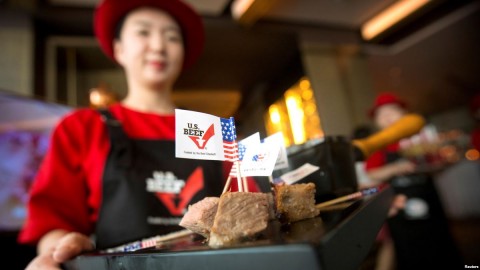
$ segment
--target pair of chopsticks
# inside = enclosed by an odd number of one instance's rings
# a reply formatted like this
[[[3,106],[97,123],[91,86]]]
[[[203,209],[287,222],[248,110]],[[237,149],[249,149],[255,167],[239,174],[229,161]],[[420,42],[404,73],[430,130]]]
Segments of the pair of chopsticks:
[[[365,197],[366,196],[377,193],[380,189],[379,187],[370,187],[372,188],[367,188],[351,194],[345,195],[335,199],[316,204],[316,208],[321,209],[322,209],[329,206],[348,201]]]

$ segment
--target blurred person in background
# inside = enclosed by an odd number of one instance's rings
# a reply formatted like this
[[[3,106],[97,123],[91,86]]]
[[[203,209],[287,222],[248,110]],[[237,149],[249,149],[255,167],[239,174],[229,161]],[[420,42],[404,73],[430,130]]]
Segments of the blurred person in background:
[[[377,184],[390,179],[395,176],[411,173],[415,171],[415,164],[412,162],[401,158],[400,151],[400,143],[396,143],[372,154],[366,161],[366,168],[368,176],[371,180]],[[390,126],[400,119],[408,113],[405,102],[398,98],[397,96],[390,93],[382,93],[376,97],[374,104],[369,111],[369,115],[378,129],[382,130]]]
[[[85,251],[112,247],[149,237],[183,229],[177,225],[189,205],[207,196],[219,196],[222,190],[225,171],[222,162],[202,160],[175,159],[175,106],[171,98],[173,86],[182,71],[190,67],[200,55],[204,44],[204,33],[202,19],[192,8],[178,0],[147,0],[125,1],[103,0],[96,9],[94,17],[94,32],[104,53],[123,68],[126,76],[128,89],[126,98],[104,110],[80,109],[65,117],[56,128],[52,136],[51,145],[34,182],[29,199],[27,220],[19,237],[20,243],[37,244],[38,254],[26,269],[60,269],[60,264]]]
[[[375,152],[364,162],[357,164],[357,173],[359,176],[359,183],[361,187],[375,186],[391,180],[395,176],[405,175],[414,172],[416,167],[414,163],[401,158],[399,152],[400,148],[399,143],[395,143]],[[372,107],[369,109],[368,114],[373,121],[377,130],[382,130],[388,128],[408,113],[405,102],[401,100],[396,96],[390,93],[382,93],[377,96]],[[393,241],[388,230],[388,226],[384,225],[381,229],[377,237],[377,242],[378,248],[376,256],[375,269],[384,270],[395,269],[395,249]],[[403,209],[407,199],[405,195],[401,194],[397,194],[390,210],[389,217],[395,216],[399,210]],[[374,132],[372,127],[363,127],[355,131],[354,135],[358,138],[365,137]]]
[[[443,267],[451,269],[453,267],[462,265],[461,259],[449,230],[449,225],[440,199],[435,188],[433,175],[435,167],[424,166],[420,167],[416,160],[412,163],[402,150],[402,143],[411,140],[406,138],[372,154],[366,161],[366,170],[369,179],[375,183],[387,181],[391,184],[397,194],[404,194],[406,200],[404,210],[397,215],[388,219],[386,226],[382,227],[377,239],[381,241],[381,248],[378,255],[377,269],[410,269]],[[379,94],[376,98],[373,105],[369,111],[369,115],[379,129],[384,129],[392,125],[409,113],[405,102],[395,95],[387,92]],[[411,137],[425,138],[427,144],[431,136],[431,126],[426,125],[418,134]]]

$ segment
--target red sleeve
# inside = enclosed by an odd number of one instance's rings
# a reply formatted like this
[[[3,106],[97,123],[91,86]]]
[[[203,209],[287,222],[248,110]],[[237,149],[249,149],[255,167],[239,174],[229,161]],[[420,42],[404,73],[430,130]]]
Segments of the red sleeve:
[[[383,152],[382,151],[378,151],[376,152],[375,152],[367,159],[365,163],[365,167],[366,171],[383,166],[385,163],[385,156]]]
[[[28,206],[28,213],[25,225],[20,234],[18,239],[20,243],[35,244],[46,233],[54,229],[62,229],[89,234],[93,227],[88,217],[89,213],[87,201],[87,186],[85,180],[85,175],[81,163],[85,155],[85,142],[83,138],[87,138],[85,129],[80,117],[74,113],[64,118],[55,129],[52,135],[50,146],[32,186]]]
[[[365,169],[368,171],[375,168],[381,167],[387,164],[387,153],[394,153],[399,151],[400,150],[400,146],[399,141],[395,143],[391,144],[386,147],[383,149],[375,152],[366,160],[365,165]]]

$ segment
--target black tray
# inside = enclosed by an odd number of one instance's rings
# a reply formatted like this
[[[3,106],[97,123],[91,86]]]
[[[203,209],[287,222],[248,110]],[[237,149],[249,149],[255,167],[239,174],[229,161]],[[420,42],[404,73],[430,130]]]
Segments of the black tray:
[[[104,254],[99,253],[82,255],[64,264],[64,268],[68,270],[145,269],[167,269],[171,270],[184,269],[209,270],[213,269],[244,270],[257,270],[271,269],[280,270],[303,269],[307,270],[314,269],[334,270],[343,269],[357,269],[368,253],[372,246],[378,232],[385,220],[394,195],[392,189],[389,187],[374,195],[336,209],[322,211],[319,217],[285,225],[273,222],[265,234],[258,240],[227,248],[213,249],[207,246],[199,236],[190,236],[170,242],[163,247],[144,249],[133,252]]]

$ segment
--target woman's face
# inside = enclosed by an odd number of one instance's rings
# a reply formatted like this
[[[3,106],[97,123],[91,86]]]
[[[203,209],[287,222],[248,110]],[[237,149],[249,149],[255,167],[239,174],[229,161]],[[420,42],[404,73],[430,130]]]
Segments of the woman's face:
[[[403,117],[406,113],[405,109],[404,109],[400,106],[396,104],[385,104],[387,105],[383,105],[376,110],[375,115],[375,121],[376,125],[381,129],[384,129],[390,126]]]
[[[120,39],[114,42],[114,48],[115,58],[119,64],[123,66],[126,72],[127,80],[133,80],[138,84],[150,87],[159,87],[167,85],[172,86],[179,75],[182,69],[184,57],[184,49],[182,36],[180,27],[172,17],[167,13],[158,9],[145,7],[137,9],[129,13],[126,17],[120,33]]]

